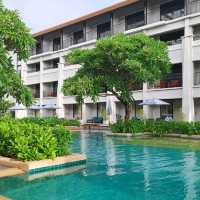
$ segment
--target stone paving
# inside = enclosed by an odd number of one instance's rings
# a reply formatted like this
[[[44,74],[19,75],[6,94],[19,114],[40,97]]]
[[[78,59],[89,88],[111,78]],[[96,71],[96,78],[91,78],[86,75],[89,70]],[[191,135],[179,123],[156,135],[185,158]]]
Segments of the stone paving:
[[[0,165],[0,178],[5,177],[18,175],[24,173],[23,171],[17,168],[13,168],[7,167]],[[0,199],[1,200],[1,197]]]

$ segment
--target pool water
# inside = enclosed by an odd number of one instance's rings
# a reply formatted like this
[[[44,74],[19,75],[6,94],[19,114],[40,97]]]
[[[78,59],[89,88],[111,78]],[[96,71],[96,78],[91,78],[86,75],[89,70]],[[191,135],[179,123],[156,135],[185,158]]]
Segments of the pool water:
[[[134,200],[196,200],[200,199],[200,151],[191,150],[186,148],[182,149],[155,147],[131,144],[127,139],[107,137],[100,133],[85,134],[78,134],[73,137],[73,142],[72,146],[73,152],[81,152],[86,154],[88,159],[86,169],[69,175],[52,176],[29,181],[22,176],[0,179],[0,194],[11,198],[14,200]]]

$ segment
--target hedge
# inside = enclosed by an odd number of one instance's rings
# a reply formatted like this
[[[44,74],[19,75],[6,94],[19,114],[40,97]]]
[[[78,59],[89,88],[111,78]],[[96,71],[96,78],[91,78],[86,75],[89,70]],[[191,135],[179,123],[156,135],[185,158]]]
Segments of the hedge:
[[[200,135],[200,122],[193,122],[191,123],[187,122],[167,121],[159,121],[149,120],[145,121],[135,120],[129,120],[127,121],[120,121],[114,124],[110,125],[112,132],[117,133],[134,133],[132,134],[138,133],[149,132],[156,136],[161,136],[161,135],[173,133],[191,135]]]
[[[80,122],[77,120],[67,120],[63,118],[51,117],[37,118],[39,117],[28,117],[30,118],[17,119],[20,121],[28,123],[31,122],[29,123],[34,123],[40,125],[45,125],[52,126],[52,127],[57,125],[68,126],[80,126]]]
[[[24,161],[50,159],[54,159],[55,157],[70,154],[70,150],[69,145],[71,138],[70,131],[66,130],[63,126],[59,125],[54,126],[53,128],[49,126],[41,125],[31,122],[27,122],[13,119],[9,118],[0,119],[0,155],[13,158]]]

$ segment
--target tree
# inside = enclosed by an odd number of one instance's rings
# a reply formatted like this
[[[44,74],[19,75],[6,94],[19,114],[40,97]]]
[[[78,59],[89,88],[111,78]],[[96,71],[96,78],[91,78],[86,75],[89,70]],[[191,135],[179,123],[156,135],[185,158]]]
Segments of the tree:
[[[76,74],[76,75],[64,81],[63,91],[65,95],[77,95],[79,101],[82,102],[85,96],[90,96],[95,103],[101,92],[110,92],[125,106],[125,119],[130,119],[130,105],[133,103],[134,99],[132,91],[138,85],[142,85],[143,82],[147,82],[151,83],[164,77],[170,70],[171,66],[167,50],[167,45],[160,41],[152,38],[143,34],[138,34],[127,36],[123,34],[119,34],[109,38],[98,40],[95,47],[91,49],[76,49],[66,56],[66,62],[73,64],[79,64],[82,66]]]
[[[29,55],[29,50],[34,46],[35,42],[30,33],[30,31],[26,26],[21,20],[19,16],[17,11],[13,11],[6,9],[3,5],[2,1],[0,0],[0,114],[4,113],[8,108],[10,104],[8,98],[13,97],[19,103],[21,103],[27,106],[30,106],[32,102],[32,97],[30,92],[27,87],[23,85],[23,83],[21,79],[14,68],[11,54],[17,54],[19,60],[24,60],[28,59]]]

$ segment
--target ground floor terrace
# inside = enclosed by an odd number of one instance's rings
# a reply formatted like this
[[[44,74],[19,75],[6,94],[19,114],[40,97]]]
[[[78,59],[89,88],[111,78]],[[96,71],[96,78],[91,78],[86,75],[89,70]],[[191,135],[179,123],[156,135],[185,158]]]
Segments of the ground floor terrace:
[[[63,104],[59,104],[58,102],[52,103],[47,103],[42,105],[38,103],[34,105],[28,109],[20,109],[12,110],[12,114],[17,118],[30,117],[45,117],[56,116],[60,118],[71,119],[75,119],[80,120],[82,124],[89,122],[95,118],[100,118],[100,123],[106,124],[113,123],[125,117],[125,109],[122,103],[119,102],[115,97],[111,96],[101,97],[97,103],[93,103],[91,100],[85,101],[85,103],[81,105],[73,101],[63,101]],[[188,117],[184,115],[190,115],[191,121],[200,121],[200,98],[194,98],[192,104],[184,105],[185,104],[181,98],[174,99],[166,98],[162,98],[162,94],[159,99],[169,104],[167,105],[140,105],[144,100],[136,100],[132,105],[130,109],[132,119],[164,119],[167,117],[177,121],[184,120]],[[188,113],[183,112],[186,105],[188,106]]]

